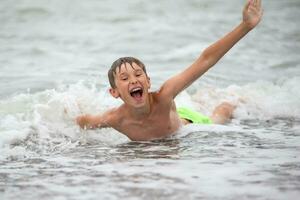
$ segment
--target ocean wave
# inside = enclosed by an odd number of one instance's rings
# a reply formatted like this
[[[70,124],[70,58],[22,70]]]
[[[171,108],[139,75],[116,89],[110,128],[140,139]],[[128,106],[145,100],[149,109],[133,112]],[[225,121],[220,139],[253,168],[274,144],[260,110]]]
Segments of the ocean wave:
[[[208,114],[208,113],[212,112],[213,108],[224,101],[230,102],[238,106],[236,110],[235,109],[234,117],[238,119],[258,119],[263,120],[273,118],[300,118],[300,93],[297,87],[300,83],[300,77],[295,77],[291,78],[283,78],[276,82],[263,81],[259,81],[242,86],[232,85],[222,89],[208,86],[197,90],[196,94],[192,95],[192,99],[196,104],[196,108]]]
[[[71,85],[63,85],[55,89],[39,92],[32,94],[28,93],[15,95],[7,99],[0,101],[0,148],[2,152],[7,152],[0,157],[5,158],[17,156],[26,156],[38,153],[60,152],[73,148],[81,144],[94,144],[113,145],[128,141],[127,138],[116,131],[111,129],[105,129],[90,131],[81,130],[76,124],[74,120],[76,116],[85,113],[90,113],[92,114],[101,113],[109,108],[119,105],[121,102],[113,99],[108,93],[107,88],[97,89],[96,83],[90,83],[81,81]],[[291,79],[282,80],[275,83],[264,81],[260,81],[242,86],[232,85],[226,88],[218,88],[211,86],[206,86],[197,90],[194,94],[183,92],[176,100],[177,106],[186,106],[191,107],[208,115],[213,111],[213,108],[223,101],[227,101],[237,105],[234,115],[236,121],[251,119],[263,120],[275,118],[300,118],[300,93],[297,87],[300,82],[300,77],[296,77]],[[184,130],[183,132],[208,131],[236,131],[236,124],[235,127],[230,127],[223,126],[212,129],[204,126],[193,126]],[[19,149],[26,149],[26,153],[15,153],[23,150]],[[186,134],[178,134],[182,136]]]

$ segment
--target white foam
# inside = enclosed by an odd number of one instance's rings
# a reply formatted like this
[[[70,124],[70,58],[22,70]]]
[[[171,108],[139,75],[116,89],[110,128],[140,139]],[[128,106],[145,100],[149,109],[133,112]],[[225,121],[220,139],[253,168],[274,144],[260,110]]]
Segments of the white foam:
[[[108,93],[106,88],[98,90],[95,83],[87,83],[81,81],[70,86],[64,85],[52,90],[47,90],[33,94],[24,94],[16,95],[11,98],[0,101],[1,112],[0,125],[0,148],[5,149],[8,157],[9,155],[9,146],[16,144],[21,144],[30,149],[41,151],[52,151],[63,150],[74,147],[79,144],[92,143],[100,143],[106,145],[112,145],[128,141],[128,138],[117,132],[111,129],[105,129],[89,131],[82,131],[74,121],[75,117],[84,113],[98,114],[109,108],[120,104],[120,101],[115,101]],[[208,115],[212,112],[215,106],[224,101],[232,102],[237,105],[234,115],[236,121],[247,118],[262,119],[279,117],[294,118],[300,118],[300,93],[297,87],[300,83],[300,77],[291,79],[282,79],[276,83],[260,81],[242,86],[232,85],[226,88],[218,88],[211,86],[206,86],[199,89],[195,94],[190,95],[186,92],[181,93],[176,99],[177,106],[183,106],[190,107]],[[231,126],[198,126],[196,125],[188,126],[179,131],[180,137],[191,132],[200,131],[207,132],[212,131],[216,132],[237,131],[242,131],[237,127],[233,127],[234,122]],[[15,155],[16,151],[11,149],[11,154]]]
[[[8,99],[0,101],[1,112],[0,125],[0,148],[5,149],[8,157],[14,155],[16,151],[13,145],[17,143],[21,143],[26,140],[28,146],[25,145],[24,151],[28,147],[37,151],[54,151],[72,148],[80,143],[93,142],[101,142],[111,144],[124,141],[124,137],[120,134],[113,131],[96,131],[100,136],[93,135],[80,130],[74,119],[81,114],[86,113],[90,113],[94,114],[102,112],[108,108],[114,106],[120,102],[115,102],[111,103],[112,97],[108,96],[105,89],[98,91],[95,83],[79,82],[71,86],[62,85],[57,89],[47,90],[33,94],[24,94],[16,95]],[[106,140],[101,136],[103,132],[107,132],[106,137],[111,139]]]
[[[295,77],[291,79],[283,79],[275,83],[264,81],[259,81],[242,86],[233,85],[222,89],[209,86],[199,89],[195,95],[192,98],[196,103],[198,110],[202,111],[205,113],[211,113],[216,106],[222,102],[226,101],[237,105],[237,108],[234,114],[235,118],[242,119],[248,118],[259,119],[263,119],[280,117],[291,118],[300,118],[300,92],[298,89],[298,85],[300,85],[300,77]]]
[[[23,121],[20,116],[16,115],[17,116],[10,115],[6,115],[0,122],[0,128],[1,132],[0,137],[0,148],[8,144],[11,144],[16,143],[25,139],[27,136],[30,130],[29,125],[30,127],[30,123],[26,121]]]

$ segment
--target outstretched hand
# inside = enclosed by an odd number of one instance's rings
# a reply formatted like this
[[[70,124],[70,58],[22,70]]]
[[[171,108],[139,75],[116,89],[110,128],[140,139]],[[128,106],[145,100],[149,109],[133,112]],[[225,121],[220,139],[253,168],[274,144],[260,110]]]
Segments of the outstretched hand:
[[[263,13],[262,5],[261,4],[261,0],[248,0],[247,3],[244,8],[243,13],[243,22],[251,29],[253,29],[260,21],[262,17]]]

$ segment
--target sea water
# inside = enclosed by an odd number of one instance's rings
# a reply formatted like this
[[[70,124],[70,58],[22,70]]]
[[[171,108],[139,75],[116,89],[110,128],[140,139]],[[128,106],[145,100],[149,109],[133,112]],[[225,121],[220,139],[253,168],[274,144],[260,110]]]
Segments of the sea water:
[[[236,0],[225,1],[213,0],[174,0],[151,1],[139,0],[118,1],[114,0],[89,1],[69,0],[25,0],[21,1],[1,0],[0,5],[0,191],[0,199],[196,199],[297,199],[300,194],[300,53],[300,0],[264,1],[264,17],[260,25],[239,42],[224,58],[176,99],[177,104],[191,107],[207,115],[221,102],[228,101],[237,105],[232,122],[226,125],[189,125],[182,128],[173,137],[147,142],[133,142],[113,129],[81,131],[73,119],[83,113],[97,114],[122,103],[109,95],[106,73],[112,62],[120,56],[133,56],[142,60],[146,65],[152,84],[152,91],[157,90],[163,82],[191,64],[206,47],[240,23],[244,1]]]

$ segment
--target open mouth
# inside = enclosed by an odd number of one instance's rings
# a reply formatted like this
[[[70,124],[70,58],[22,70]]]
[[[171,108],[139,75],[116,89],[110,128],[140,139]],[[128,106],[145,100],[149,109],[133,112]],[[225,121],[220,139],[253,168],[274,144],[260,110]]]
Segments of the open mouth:
[[[133,98],[138,99],[140,99],[142,97],[143,93],[143,91],[141,87],[136,87],[138,88],[133,88],[130,92],[130,94]]]

